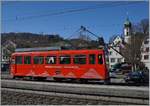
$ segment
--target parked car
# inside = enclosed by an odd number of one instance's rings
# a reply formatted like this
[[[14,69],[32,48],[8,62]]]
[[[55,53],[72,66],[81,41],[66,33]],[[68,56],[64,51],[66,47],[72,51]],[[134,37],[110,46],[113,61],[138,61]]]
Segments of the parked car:
[[[6,64],[1,64],[1,71],[4,72],[9,71],[9,64],[4,63]]]
[[[111,70],[114,72],[118,72],[121,71],[121,63],[118,63],[114,65]]]
[[[112,78],[116,78],[117,77],[116,73],[112,70],[110,68],[109,73],[109,77]]]
[[[113,66],[112,69],[114,72],[123,74],[128,73],[129,73],[132,68],[132,65],[129,63],[124,62],[122,63],[118,63]]]
[[[126,75],[124,79],[126,83],[148,83],[149,81],[149,73],[148,73],[144,71],[134,71],[136,72],[131,72]]]

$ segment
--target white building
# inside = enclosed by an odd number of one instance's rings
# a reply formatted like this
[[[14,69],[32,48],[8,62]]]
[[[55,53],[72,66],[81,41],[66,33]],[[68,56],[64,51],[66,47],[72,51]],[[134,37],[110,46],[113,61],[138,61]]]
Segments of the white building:
[[[142,54],[141,63],[142,61],[149,70],[150,70],[150,56],[149,58],[150,53],[149,49],[150,43],[149,42],[150,40],[148,35],[144,40],[141,48],[141,53],[142,51],[141,56]]]
[[[14,51],[16,47],[16,44],[13,42],[9,40],[7,41],[2,44],[1,51],[1,63],[4,64],[9,62],[11,53],[13,52],[11,51]]]
[[[123,56],[119,53],[120,51],[120,45],[122,42],[123,41],[121,37],[120,36],[116,36],[113,40],[109,45],[108,53],[109,51],[108,55],[109,59],[109,68],[112,68],[114,64],[115,65],[117,63],[125,62],[124,61],[124,60]]]
[[[127,18],[125,22],[124,23],[124,38],[119,37],[121,36],[116,36],[113,40],[109,45],[109,50],[108,48],[109,56],[109,68],[113,68],[111,67],[117,63],[121,63],[124,62],[125,59],[124,58],[119,52],[120,52],[120,48],[123,44],[123,42],[128,43],[130,43],[132,29],[131,28],[131,23],[128,18]]]
[[[122,38],[119,36],[115,37],[111,43],[110,42],[109,47],[113,47],[108,49],[109,55],[109,68],[113,68],[111,67],[117,63],[122,62],[124,62],[124,60],[125,60],[123,56],[122,56],[117,52],[120,52],[120,46],[124,44],[124,43],[129,44],[131,41],[131,37],[132,29],[131,27],[132,25],[128,18],[127,19],[124,24],[124,38]],[[149,49],[150,45],[149,41],[150,43],[149,37],[146,37],[143,42],[141,49],[141,53],[142,51],[141,56],[142,54],[141,63],[142,61],[149,70],[150,70],[150,56],[149,58],[150,53]]]

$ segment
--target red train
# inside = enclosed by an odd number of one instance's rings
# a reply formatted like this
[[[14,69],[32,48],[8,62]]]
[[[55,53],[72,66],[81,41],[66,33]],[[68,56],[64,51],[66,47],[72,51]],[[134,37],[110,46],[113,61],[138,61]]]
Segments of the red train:
[[[108,82],[109,80],[109,74],[106,65],[105,61],[105,57],[104,50],[56,50],[54,51],[42,51],[22,52],[16,52],[12,54],[11,61],[11,74],[14,78],[17,77],[24,77],[29,76],[27,77],[42,78],[46,78],[50,77],[55,79],[56,80],[67,79],[71,79],[96,80],[104,80],[104,82]]]

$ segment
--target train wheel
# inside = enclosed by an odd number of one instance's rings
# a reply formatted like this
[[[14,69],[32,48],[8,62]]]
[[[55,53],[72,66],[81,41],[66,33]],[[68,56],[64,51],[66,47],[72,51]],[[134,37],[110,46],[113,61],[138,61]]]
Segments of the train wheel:
[[[22,80],[24,78],[21,76],[13,76],[13,79],[17,79]]]
[[[26,80],[33,80],[33,77],[31,76],[27,76],[23,78]]]
[[[57,82],[64,80],[61,78],[52,78],[56,81],[59,81]]]
[[[80,79],[80,83],[87,83],[89,81],[86,79]]]
[[[40,81],[46,80],[46,77],[35,77],[32,79]]]
[[[13,76],[12,79],[16,79],[16,76]]]
[[[75,82],[76,80],[77,79],[72,79],[74,78],[68,80],[71,82]]]

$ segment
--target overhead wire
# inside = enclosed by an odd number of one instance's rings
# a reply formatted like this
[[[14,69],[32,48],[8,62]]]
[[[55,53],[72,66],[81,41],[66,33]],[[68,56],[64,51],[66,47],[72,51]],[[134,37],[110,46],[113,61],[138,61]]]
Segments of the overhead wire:
[[[142,3],[140,2],[126,2],[124,3],[120,2],[116,2],[116,3],[108,5],[101,5],[103,4],[96,5],[92,7],[81,8],[77,9],[71,9],[57,12],[51,13],[42,14],[38,15],[26,16],[22,17],[16,16],[16,19],[6,20],[8,19],[4,20],[1,21],[8,21],[6,22],[11,21],[16,21],[30,19],[39,18],[49,16],[53,16],[65,14],[71,13],[75,13],[80,12],[87,11],[100,8],[111,7],[120,6],[125,5],[129,5],[137,3]]]
[[[76,30],[73,34],[66,38],[66,39],[70,39],[72,37],[78,32],[81,30],[80,28]]]
[[[100,8],[111,7],[120,6],[124,5],[128,5],[138,3],[142,3],[140,2],[126,2],[124,3],[120,2],[116,2],[113,4],[111,3],[113,2],[110,3],[106,4],[108,3],[100,4],[96,5],[92,7],[81,8],[77,9],[71,9],[65,10],[64,8],[64,11],[60,10],[62,11],[51,13],[49,13],[37,15],[28,16],[22,17],[16,16],[16,19],[10,20],[2,20],[5,21],[16,21],[30,19],[43,17],[48,16],[53,16],[65,14],[70,13],[74,13],[78,12],[87,11]],[[69,39],[73,36],[75,35],[73,34],[66,39]],[[75,32],[77,32],[81,29],[79,29]],[[111,5],[108,5],[109,4]]]

